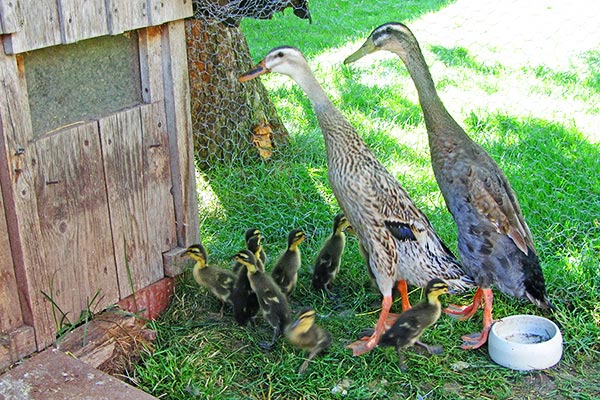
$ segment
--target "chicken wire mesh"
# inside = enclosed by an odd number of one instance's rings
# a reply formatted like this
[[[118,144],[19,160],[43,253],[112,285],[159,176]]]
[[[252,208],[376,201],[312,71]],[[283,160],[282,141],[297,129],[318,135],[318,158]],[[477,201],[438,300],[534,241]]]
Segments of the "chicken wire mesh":
[[[253,224],[280,242],[290,228],[298,226],[319,237],[326,234],[337,206],[327,184],[324,147],[312,109],[299,89],[286,78],[272,76],[263,80],[267,90],[256,79],[250,87],[238,84],[237,77],[274,47],[285,44],[300,47],[335,104],[346,114],[386,166],[395,174],[452,249],[456,239],[454,227],[430,170],[426,133],[414,86],[403,65],[395,56],[377,53],[347,68],[340,62],[360,45],[375,26],[393,20],[406,22],[419,40],[442,100],[452,115],[474,140],[481,144],[502,167],[515,189],[544,264],[559,264],[575,270],[600,262],[600,220],[599,136],[596,128],[600,123],[600,27],[594,19],[600,7],[592,2],[469,1],[394,2],[393,7],[387,2],[320,1],[308,2],[251,0],[221,1],[197,0],[194,21],[188,21],[188,52],[192,98],[192,117],[199,174],[201,229],[203,240],[215,242],[215,251],[224,256],[242,241],[226,231],[240,233]],[[284,179],[286,185],[274,185]]]

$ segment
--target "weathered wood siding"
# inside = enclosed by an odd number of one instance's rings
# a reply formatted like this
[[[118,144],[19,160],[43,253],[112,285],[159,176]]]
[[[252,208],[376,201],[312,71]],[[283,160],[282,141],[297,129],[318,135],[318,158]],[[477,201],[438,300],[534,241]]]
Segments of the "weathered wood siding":
[[[37,251],[42,252],[50,279],[50,287],[41,288],[61,309],[69,313],[68,318],[74,323],[82,310],[86,310],[98,291],[100,297],[92,304],[98,311],[119,300],[119,294],[114,272],[114,261],[109,213],[103,170],[98,122],[92,121],[36,141],[34,145],[32,162],[34,170],[35,186],[42,239]]]
[[[183,18],[192,15],[191,0],[0,0],[0,38],[4,47],[0,50],[0,328],[0,368],[36,349],[40,350],[54,342],[57,329],[54,316],[65,313],[70,322],[75,322],[83,310],[98,311],[165,277],[162,256],[198,240],[198,223],[189,109],[189,89]],[[34,135],[31,119],[27,82],[27,68],[20,53],[60,44],[67,44],[90,38],[126,32],[137,29],[139,49],[140,104],[105,115],[100,115]]]
[[[16,54],[54,45],[65,44],[108,34],[115,34],[149,26],[160,25],[170,21],[180,20],[192,14],[192,0],[83,0],[0,0],[0,19],[1,33],[12,33],[3,38],[6,54]]]

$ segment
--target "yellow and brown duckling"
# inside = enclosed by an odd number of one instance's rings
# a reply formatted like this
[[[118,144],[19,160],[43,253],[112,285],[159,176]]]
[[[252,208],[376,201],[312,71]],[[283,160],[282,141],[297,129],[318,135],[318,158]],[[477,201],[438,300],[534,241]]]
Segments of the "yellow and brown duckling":
[[[237,279],[234,285],[231,297],[234,317],[237,323],[243,326],[250,322],[252,323],[254,317],[260,309],[257,296],[252,289],[248,278],[246,266],[241,263],[237,262],[234,268],[237,272]],[[255,256],[256,266],[259,271],[264,271],[263,265],[259,258],[262,250],[261,239],[261,235],[253,235],[248,238],[246,242],[248,250],[252,252]]]
[[[301,374],[306,370],[310,361],[317,355],[329,347],[333,341],[330,333],[315,323],[315,311],[310,308],[304,308],[297,315],[296,320],[291,323],[285,330],[285,335],[290,343],[299,348],[308,352],[308,357],[299,368],[298,373]]]
[[[207,264],[208,257],[207,252],[203,245],[199,244],[194,244],[187,248],[184,255],[190,258],[196,262],[193,269],[193,276],[196,282],[207,289],[222,302],[220,313],[222,317],[224,304],[231,304],[231,296],[234,284],[237,278],[235,274],[231,271],[212,266]]]
[[[256,241],[254,245],[252,245],[249,242],[252,240],[258,241],[258,245],[261,247],[257,250],[259,254],[254,253],[258,264],[258,262],[262,263],[262,266],[266,265],[267,258],[262,245],[262,234],[260,230],[256,228],[249,228],[245,233],[245,242],[248,249],[252,246],[256,247]]]
[[[296,286],[297,280],[297,272],[301,265],[301,254],[299,246],[306,238],[306,234],[301,229],[294,229],[289,233],[287,241],[288,245],[286,250],[279,258],[272,270],[271,275],[288,299],[290,297]]]
[[[319,253],[315,261],[312,279],[312,285],[315,290],[325,290],[329,292],[331,290],[333,281],[339,271],[340,267],[342,254],[344,250],[346,240],[344,231],[350,226],[343,213],[339,213],[334,219],[333,226],[333,231],[323,244]]]
[[[261,348],[266,349],[272,348],[279,335],[283,332],[290,320],[290,311],[286,296],[284,295],[279,287],[268,273],[261,271],[257,269],[255,256],[250,250],[242,250],[235,255],[234,259],[246,267],[247,271],[247,275],[252,289],[256,294],[260,308],[266,321],[273,327],[273,334],[271,342],[260,342]]]
[[[400,314],[395,322],[389,329],[385,331],[380,340],[378,346],[394,346],[398,354],[401,369],[406,369],[401,349],[417,344],[425,348],[432,354],[440,354],[443,350],[441,347],[428,345],[419,340],[425,329],[436,323],[442,313],[442,306],[438,296],[448,292],[448,284],[442,280],[436,278],[429,281],[425,289],[425,298],[418,304]]]

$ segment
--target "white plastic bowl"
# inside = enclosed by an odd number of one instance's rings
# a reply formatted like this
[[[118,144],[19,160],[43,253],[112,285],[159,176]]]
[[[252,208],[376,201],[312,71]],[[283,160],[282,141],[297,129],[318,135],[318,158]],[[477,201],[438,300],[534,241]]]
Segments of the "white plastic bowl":
[[[500,365],[515,370],[537,370],[552,367],[560,361],[563,353],[561,332],[555,323],[545,318],[532,315],[514,315],[502,319],[494,323],[490,331],[488,342],[488,349],[491,359]]]

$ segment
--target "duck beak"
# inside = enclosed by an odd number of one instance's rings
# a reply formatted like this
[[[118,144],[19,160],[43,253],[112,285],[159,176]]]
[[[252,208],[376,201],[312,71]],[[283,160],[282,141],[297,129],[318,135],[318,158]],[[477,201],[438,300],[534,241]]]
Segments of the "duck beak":
[[[376,51],[377,51],[377,47],[375,46],[371,37],[369,37],[361,47],[355,52],[349,56],[344,60],[344,64],[348,64],[354,62],[367,55]]]
[[[263,60],[259,63],[249,71],[240,77],[238,79],[239,82],[245,82],[253,79],[259,76],[270,72],[270,71],[265,65],[265,60]]]

